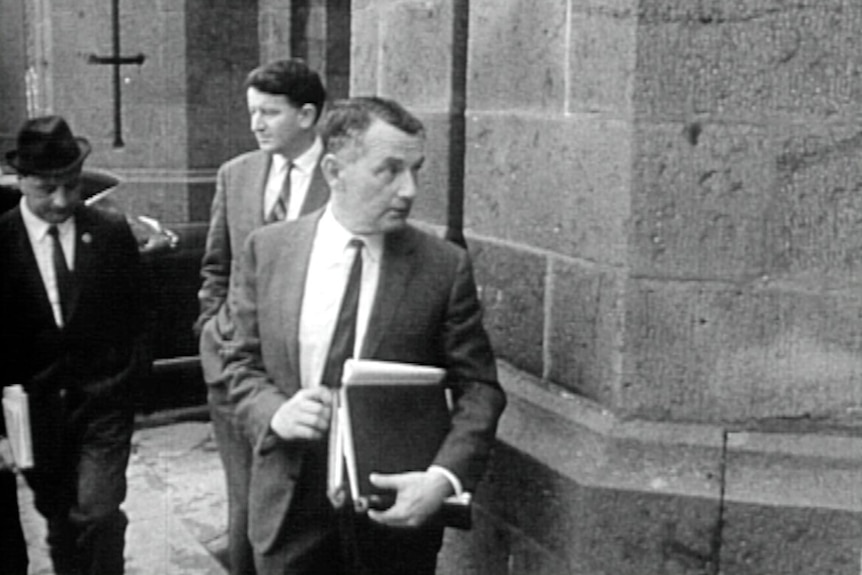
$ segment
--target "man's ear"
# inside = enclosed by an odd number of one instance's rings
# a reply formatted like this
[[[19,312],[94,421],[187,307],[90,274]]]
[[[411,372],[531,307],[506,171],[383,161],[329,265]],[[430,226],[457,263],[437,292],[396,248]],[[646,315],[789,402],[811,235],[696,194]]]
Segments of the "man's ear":
[[[299,109],[298,120],[302,128],[306,129],[310,129],[315,125],[317,117],[317,108],[312,104],[306,103]]]
[[[341,171],[343,167],[340,160],[333,153],[325,153],[320,162],[320,168],[326,181],[330,188],[333,188],[340,176]]]

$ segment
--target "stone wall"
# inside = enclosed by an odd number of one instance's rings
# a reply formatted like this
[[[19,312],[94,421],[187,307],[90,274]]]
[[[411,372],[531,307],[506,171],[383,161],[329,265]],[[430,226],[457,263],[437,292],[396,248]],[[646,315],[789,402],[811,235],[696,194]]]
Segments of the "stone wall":
[[[857,278],[862,260],[860,138],[859,110],[862,62],[855,38],[862,29],[862,7],[849,2],[823,2],[788,5],[769,1],[696,3],[660,0],[637,3],[636,11],[617,6],[616,18],[637,22],[637,64],[632,89],[635,124],[629,250],[630,281],[626,293],[626,350],[620,408],[641,417],[740,422],[766,418],[844,419],[858,411],[862,398],[862,343],[859,326],[862,304]]]
[[[621,415],[646,419],[739,424],[773,418],[845,419],[862,406],[862,336],[855,326],[862,312],[856,278],[862,245],[862,227],[857,225],[862,175],[855,162],[860,140],[858,122],[859,58],[850,40],[862,24],[862,10],[836,1],[793,8],[771,3],[578,0],[540,2],[390,0],[354,3],[351,93],[379,93],[399,99],[420,113],[430,127],[429,163],[417,217],[444,226],[461,200],[464,226],[474,255],[495,347],[505,361],[559,387],[595,399]],[[454,49],[459,22],[468,28],[463,84],[456,82],[463,54]],[[452,196],[452,157],[463,158],[463,197]],[[454,111],[464,99],[464,142],[458,140]]]
[[[353,0],[351,94],[373,93],[397,98],[420,115],[429,127],[429,157],[416,216],[442,232],[462,222],[511,406],[501,419],[500,447],[478,496],[477,525],[471,534],[449,533],[441,560],[441,573],[582,574],[857,574],[862,536],[862,445],[855,435],[862,396],[861,297],[855,288],[862,234],[858,216],[860,59],[854,38],[862,31],[862,9],[840,1],[802,3],[663,0]]]
[[[26,117],[26,76],[27,66],[26,59],[25,12],[23,4],[8,2],[3,4],[3,16],[0,20],[0,36],[3,40],[0,52],[0,110],[0,157],[15,146],[17,131]]]

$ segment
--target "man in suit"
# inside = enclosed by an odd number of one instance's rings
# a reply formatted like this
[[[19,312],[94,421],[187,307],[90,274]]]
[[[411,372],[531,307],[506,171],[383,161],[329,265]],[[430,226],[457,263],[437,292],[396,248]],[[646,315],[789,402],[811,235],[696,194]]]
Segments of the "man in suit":
[[[252,130],[258,142],[259,150],[243,154],[227,162],[219,169],[202,269],[203,284],[199,294],[201,313],[195,327],[200,334],[200,352],[212,423],[226,475],[228,502],[228,548],[231,573],[238,575],[254,574],[253,559],[247,533],[248,486],[251,457],[251,447],[234,425],[233,405],[228,401],[226,379],[223,372],[225,350],[233,336],[232,308],[234,297],[233,278],[241,263],[242,245],[251,231],[268,223],[292,219],[320,208],[329,199],[329,191],[318,164],[324,148],[315,128],[326,99],[326,93],[318,74],[299,59],[273,61],[252,71],[246,81],[246,95]]]
[[[323,210],[295,222],[262,228],[249,236],[237,291],[234,319],[237,331],[228,369],[232,373],[231,396],[237,403],[238,422],[254,445],[251,492],[250,532],[259,573],[434,574],[443,528],[431,520],[448,496],[474,490],[483,473],[506,399],[497,381],[493,352],[484,328],[469,258],[463,249],[411,227],[406,221],[417,190],[417,173],[424,160],[424,128],[419,121],[395,102],[378,98],[355,98],[333,104],[322,129],[326,152],[321,165],[331,190],[330,204]],[[333,394],[343,353],[368,358],[445,367],[454,402],[451,428],[431,466],[408,473],[370,476],[376,486],[396,491],[395,503],[390,509],[369,511],[366,516],[339,516],[326,497],[326,449]]]
[[[57,115],[29,119],[18,134],[17,147],[5,157],[17,174],[22,197],[18,206],[0,217],[0,347],[4,358],[5,384],[21,384],[29,396],[34,465],[23,472],[34,494],[35,506],[47,521],[49,549],[57,574],[123,574],[124,533],[128,521],[120,508],[126,494],[126,472],[133,426],[133,388],[144,367],[142,359],[143,325],[140,288],[141,278],[137,245],[126,220],[82,205],[82,164],[92,148],[86,139],[74,136],[65,120]]]

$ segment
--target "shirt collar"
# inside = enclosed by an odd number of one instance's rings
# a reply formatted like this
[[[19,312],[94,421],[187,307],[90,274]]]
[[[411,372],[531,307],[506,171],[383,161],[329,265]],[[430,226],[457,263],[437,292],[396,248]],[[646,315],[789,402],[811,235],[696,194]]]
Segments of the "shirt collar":
[[[33,238],[39,241],[43,240],[47,235],[48,230],[52,224],[46,222],[34,214],[30,209],[26,201],[26,196],[22,195],[19,204],[25,226]],[[74,215],[66,220],[56,225],[60,236],[62,237],[74,230]]]
[[[334,255],[346,249],[349,242],[352,238],[358,238],[362,240],[365,246],[366,256],[373,262],[377,263],[381,261],[383,250],[383,234],[377,234],[365,235],[352,233],[337,221],[332,212],[331,204],[328,204],[319,222],[317,235],[319,239],[325,242],[325,249]]]
[[[313,144],[304,152],[292,160],[294,168],[306,175],[311,175],[318,162],[323,150],[322,142],[319,137],[315,137]],[[288,162],[288,158],[280,154],[273,154],[273,161],[274,167],[278,173],[283,170]]]

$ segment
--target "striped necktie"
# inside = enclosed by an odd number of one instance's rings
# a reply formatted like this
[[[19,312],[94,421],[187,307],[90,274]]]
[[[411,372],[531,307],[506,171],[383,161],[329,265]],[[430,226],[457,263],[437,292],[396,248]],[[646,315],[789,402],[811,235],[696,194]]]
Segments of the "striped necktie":
[[[267,224],[285,220],[287,215],[291,190],[291,174],[293,167],[293,163],[288,161],[286,165],[286,172],[280,193],[266,220]]]

